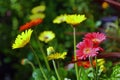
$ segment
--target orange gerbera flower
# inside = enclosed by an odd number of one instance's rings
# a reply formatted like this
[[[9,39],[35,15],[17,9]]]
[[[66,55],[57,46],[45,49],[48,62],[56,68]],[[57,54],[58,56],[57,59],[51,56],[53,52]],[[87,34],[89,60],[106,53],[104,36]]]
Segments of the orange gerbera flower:
[[[78,61],[77,64],[79,66],[84,66],[82,67],[87,68],[91,67],[90,62],[88,61]],[[94,67],[96,66],[96,62],[94,60],[92,63]]]
[[[41,23],[42,23],[43,20],[39,18],[38,19],[30,20],[32,21],[28,22],[25,24],[21,26],[20,27],[19,31],[22,31],[30,28],[36,26]]]

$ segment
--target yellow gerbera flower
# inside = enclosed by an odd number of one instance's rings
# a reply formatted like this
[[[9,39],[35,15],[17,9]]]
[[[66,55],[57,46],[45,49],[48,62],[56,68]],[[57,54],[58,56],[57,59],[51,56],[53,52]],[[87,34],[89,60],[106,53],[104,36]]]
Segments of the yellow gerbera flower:
[[[100,66],[100,71],[103,72],[107,71],[106,70],[106,67],[103,65]]]
[[[66,18],[66,15],[61,15],[57,17],[53,20],[53,23],[55,23],[59,24],[63,22],[65,22]]]
[[[33,31],[34,30],[29,29],[27,30],[26,31],[21,33],[21,35],[18,35],[15,41],[15,43],[13,43],[12,48],[12,49],[21,48],[25,46],[30,40],[31,35]]]
[[[46,7],[45,5],[39,5],[41,6],[37,6],[32,9],[31,12],[34,14],[45,11]]]
[[[71,15],[66,15],[66,23],[73,25],[77,25],[84,21],[85,19],[86,21],[86,19],[85,15],[81,15],[73,14]]]
[[[33,14],[29,16],[30,21],[31,20],[36,19],[38,18],[43,19],[45,18],[45,14],[43,13],[35,13],[37,14]]]
[[[105,60],[103,59],[97,59],[97,63],[99,64],[96,65],[100,66],[104,64],[105,62]]]
[[[99,70],[102,72],[105,72],[106,70],[105,65],[104,67],[105,61],[104,59],[97,59],[97,66],[99,66]]]
[[[67,54],[67,52],[63,52],[62,54],[60,53],[51,54],[48,56],[48,60],[59,59],[65,59],[65,58]]]
[[[47,43],[53,39],[54,37],[55,39],[55,34],[51,31],[45,31],[41,33],[40,34],[38,38],[40,41],[45,41],[43,42]]]

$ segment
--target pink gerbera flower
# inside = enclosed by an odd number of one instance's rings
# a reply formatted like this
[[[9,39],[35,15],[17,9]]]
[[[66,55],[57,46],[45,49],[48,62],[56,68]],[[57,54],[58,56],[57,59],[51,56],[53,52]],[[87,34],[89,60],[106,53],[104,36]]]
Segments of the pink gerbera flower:
[[[76,51],[76,55],[78,58],[79,59],[84,59],[84,60],[88,57],[93,57],[97,55],[99,50],[99,47],[94,47],[93,42],[87,39],[84,40],[84,41],[77,44],[77,48],[78,48]]]
[[[90,33],[86,34],[84,39],[88,39],[92,41],[95,45],[99,45],[102,41],[106,39],[106,36],[102,33],[96,32],[92,32],[94,33]]]

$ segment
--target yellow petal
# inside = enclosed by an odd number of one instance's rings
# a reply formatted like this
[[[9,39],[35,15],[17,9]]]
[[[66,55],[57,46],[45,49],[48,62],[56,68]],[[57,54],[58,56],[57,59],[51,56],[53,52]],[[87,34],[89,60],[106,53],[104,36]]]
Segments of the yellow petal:
[[[12,46],[12,49],[21,48],[25,46],[30,40],[31,35],[33,31],[34,30],[29,29],[27,30],[26,31],[21,33],[21,35],[18,35],[15,41]]]
[[[48,56],[48,60],[59,59],[65,59],[65,58],[67,54],[67,52],[63,52],[62,54],[60,53],[51,54]]]
[[[33,14],[29,16],[30,20],[37,19],[37,18],[44,19],[45,18],[45,14],[43,13],[35,13],[37,14]]]
[[[75,14],[71,14],[73,15],[67,15],[66,18],[66,23],[69,24],[73,25],[77,25],[84,21],[85,19],[86,21],[86,19],[85,15],[83,15],[77,14],[79,15]]]
[[[45,11],[46,7],[45,5],[39,5],[41,6],[37,6],[32,9],[31,12],[34,14]]]

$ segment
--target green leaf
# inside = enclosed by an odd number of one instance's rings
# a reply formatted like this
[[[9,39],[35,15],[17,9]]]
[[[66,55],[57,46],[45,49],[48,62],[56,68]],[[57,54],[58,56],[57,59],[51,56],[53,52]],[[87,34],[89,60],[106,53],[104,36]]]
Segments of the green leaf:
[[[66,77],[67,75],[67,71],[63,68],[59,68],[58,70],[59,74],[61,77],[62,78]]]
[[[32,77],[36,80],[45,80],[42,73],[41,74],[41,70],[38,68],[39,69],[35,69],[32,74]],[[55,74],[51,71],[49,71],[45,68],[42,68],[42,69],[44,72],[47,78],[50,79],[52,75],[53,75]]]
[[[113,67],[113,71],[111,77],[113,78],[117,78],[115,79],[119,78],[120,80],[120,65],[116,65],[118,66]]]
[[[88,76],[84,68],[82,67],[80,67],[81,72],[80,73],[80,80],[89,80],[88,77]]]
[[[37,69],[33,71],[32,77],[36,80],[44,80],[44,78],[40,70],[41,69]]]
[[[51,76],[50,80],[55,80],[57,79],[53,76]]]

